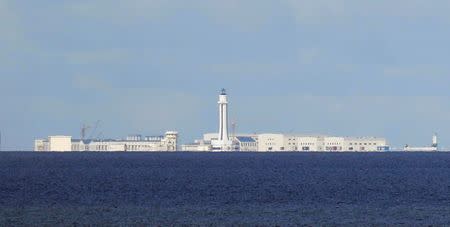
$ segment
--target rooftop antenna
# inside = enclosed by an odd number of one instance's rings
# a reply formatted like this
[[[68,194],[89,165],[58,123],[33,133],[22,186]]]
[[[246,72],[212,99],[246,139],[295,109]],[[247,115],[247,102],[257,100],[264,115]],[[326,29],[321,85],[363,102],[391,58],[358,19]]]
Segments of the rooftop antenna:
[[[236,122],[232,122],[232,138],[236,138],[236,126],[237,126]]]

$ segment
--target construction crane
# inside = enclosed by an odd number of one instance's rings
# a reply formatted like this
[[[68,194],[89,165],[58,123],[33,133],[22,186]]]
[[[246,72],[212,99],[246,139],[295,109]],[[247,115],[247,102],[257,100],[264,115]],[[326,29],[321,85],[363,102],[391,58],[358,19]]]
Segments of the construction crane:
[[[94,138],[95,134],[100,126],[101,125],[101,121],[99,120],[98,119],[95,123],[94,127],[93,127],[91,132],[88,138],[91,139],[99,139],[96,137]]]
[[[91,125],[83,124],[83,125],[81,129],[81,139],[83,140],[88,139],[90,140],[95,138],[92,137],[94,137],[96,132],[100,126],[101,125],[101,121],[99,120],[98,119],[95,123],[94,127],[90,126]],[[92,130],[88,137],[88,131],[89,130],[92,129]],[[101,134],[100,132],[99,135]]]
[[[81,129],[81,140],[84,140],[86,137],[87,131],[92,127],[85,124],[84,123]]]

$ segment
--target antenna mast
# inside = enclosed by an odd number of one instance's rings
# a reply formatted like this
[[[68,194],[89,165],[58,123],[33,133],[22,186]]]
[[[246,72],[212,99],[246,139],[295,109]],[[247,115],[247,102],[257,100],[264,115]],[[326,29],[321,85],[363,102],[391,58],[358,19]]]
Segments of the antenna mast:
[[[236,122],[232,122],[232,138],[235,139],[236,137],[236,126],[237,126]]]

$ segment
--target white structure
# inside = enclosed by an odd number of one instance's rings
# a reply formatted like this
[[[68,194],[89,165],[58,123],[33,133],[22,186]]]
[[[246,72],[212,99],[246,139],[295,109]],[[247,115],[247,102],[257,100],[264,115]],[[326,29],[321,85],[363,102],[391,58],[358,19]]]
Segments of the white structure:
[[[370,137],[348,137],[344,138],[344,151],[349,151],[366,152],[385,151],[389,151],[389,145],[388,147],[387,142],[384,138]]]
[[[202,140],[196,140],[195,143],[183,145],[181,151],[192,151],[196,152],[209,151],[247,151],[270,152],[294,152],[298,151],[305,152],[365,152],[388,151],[389,147],[385,138],[367,137],[342,137],[318,135],[277,134],[270,133],[262,134],[242,134],[229,136],[228,131],[228,101],[226,91],[223,89],[219,97],[219,133],[210,133],[204,134]]]
[[[277,134],[269,133],[263,134],[237,134],[236,137],[230,138],[232,141],[232,151],[240,151],[249,152],[253,151],[264,152],[376,152],[387,151],[391,150],[386,140],[387,139],[375,137],[343,137],[318,135]],[[182,151],[213,151],[211,144],[218,140],[218,133],[208,133],[204,135],[202,140],[197,140],[192,144],[182,145]]]
[[[36,140],[35,143],[34,147],[35,151],[43,151],[62,152],[66,152],[71,151],[71,145],[72,137],[70,136],[49,136],[47,140]]]
[[[285,144],[285,135],[281,134],[259,134],[258,137],[258,151],[263,152],[282,151],[286,151]]]
[[[87,140],[73,139],[69,136],[50,136],[47,140],[40,139],[35,141],[35,151],[51,152],[56,151],[69,151],[75,152],[88,151],[111,152],[129,151],[130,152],[154,152],[173,151],[177,151],[178,139],[178,132],[169,131],[163,136],[144,137],[146,138],[144,139],[139,135],[130,136],[123,140],[114,140],[110,139],[106,140]]]
[[[325,138],[322,136],[299,136],[301,137],[297,137],[297,142],[298,150],[303,152],[316,151],[323,151],[324,142]]]
[[[213,151],[232,151],[233,149],[233,145],[232,140],[229,139],[228,128],[229,124],[228,123],[228,101],[226,91],[227,90],[223,89],[219,97],[219,103],[218,101],[219,107],[219,136],[218,140],[214,140],[210,142],[212,142],[212,147]]]
[[[408,145],[407,144],[404,148],[404,151],[409,152],[434,152],[438,151],[438,139],[437,134],[434,134],[432,140],[432,145],[429,147],[411,147]]]
[[[311,151],[326,152],[364,152],[387,151],[389,150],[389,146],[384,138],[368,137],[347,137],[325,136],[301,135],[270,134],[260,134],[258,137],[258,151],[263,152],[284,151],[293,152],[298,151],[307,152]]]
[[[235,139],[236,145],[236,149],[237,151],[246,152],[253,152],[258,151],[258,146],[257,139],[253,138],[255,137],[247,136],[237,136]]]
[[[211,141],[197,140],[194,143],[182,145],[181,147],[181,151],[192,152],[205,152],[212,151]]]

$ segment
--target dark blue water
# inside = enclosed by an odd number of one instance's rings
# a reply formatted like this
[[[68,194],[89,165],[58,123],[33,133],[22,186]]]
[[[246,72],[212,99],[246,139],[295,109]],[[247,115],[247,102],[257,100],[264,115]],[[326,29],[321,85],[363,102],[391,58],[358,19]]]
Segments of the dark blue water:
[[[450,225],[450,153],[253,153],[64,153],[0,153],[0,225],[81,225],[85,224],[104,225],[118,224],[123,225],[162,225],[195,224],[205,225],[230,224],[255,225],[261,224],[272,225],[303,224],[309,225],[322,224],[330,225],[341,224],[345,225],[390,224]]]

